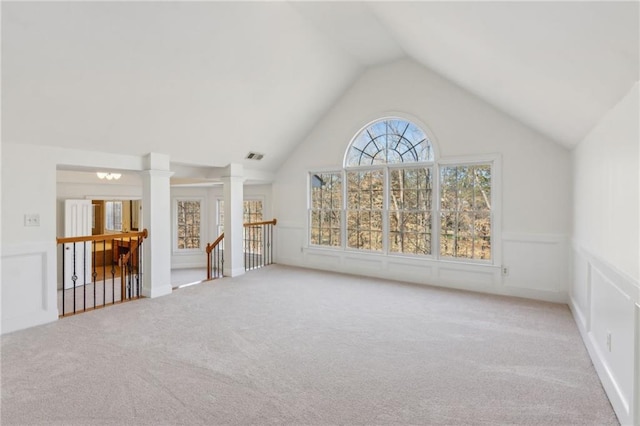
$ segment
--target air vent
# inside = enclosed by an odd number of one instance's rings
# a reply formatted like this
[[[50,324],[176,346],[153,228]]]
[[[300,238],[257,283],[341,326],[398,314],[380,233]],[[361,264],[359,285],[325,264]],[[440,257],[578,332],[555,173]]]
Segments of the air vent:
[[[246,157],[246,159],[255,160],[257,161],[262,159],[264,156],[264,154],[257,153],[253,152],[250,152]]]

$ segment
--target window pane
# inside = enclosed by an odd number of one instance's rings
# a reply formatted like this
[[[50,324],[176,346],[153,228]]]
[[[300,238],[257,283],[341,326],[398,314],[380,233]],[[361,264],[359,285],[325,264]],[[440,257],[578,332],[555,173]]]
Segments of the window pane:
[[[379,120],[361,131],[354,139],[348,150],[346,158],[346,166],[386,164],[433,161],[433,154],[431,144],[426,135],[419,127],[408,121],[396,118]]]
[[[474,259],[484,259],[488,260],[491,259],[491,218],[489,213],[484,212],[476,213],[474,227],[475,231],[474,240]]]
[[[177,200],[177,249],[198,249],[201,247],[200,240],[200,201],[194,200]]]
[[[440,254],[444,256],[487,260],[491,259],[491,165],[474,165],[472,166],[443,166],[440,171],[441,181],[441,221]]]
[[[491,168],[488,166],[475,166],[475,183],[474,187],[475,193],[475,200],[476,206],[475,210],[491,210]]]
[[[316,173],[311,175],[311,186],[310,190],[311,194],[310,213],[311,211],[311,228],[310,243],[316,245],[341,246],[341,240],[340,234],[341,222],[342,196],[342,175],[339,171],[329,173]]]
[[[122,201],[106,201],[105,204],[105,229],[109,231],[122,231]]]
[[[430,240],[431,228],[431,189],[431,168],[411,168],[409,169],[390,169],[389,232],[389,251],[398,253],[431,254]]]

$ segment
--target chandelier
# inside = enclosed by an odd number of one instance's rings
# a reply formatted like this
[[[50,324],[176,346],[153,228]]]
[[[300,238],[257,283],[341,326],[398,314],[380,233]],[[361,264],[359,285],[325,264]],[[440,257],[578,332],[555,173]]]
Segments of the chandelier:
[[[99,179],[116,180],[120,179],[121,175],[120,173],[112,173],[98,172],[96,173]]]

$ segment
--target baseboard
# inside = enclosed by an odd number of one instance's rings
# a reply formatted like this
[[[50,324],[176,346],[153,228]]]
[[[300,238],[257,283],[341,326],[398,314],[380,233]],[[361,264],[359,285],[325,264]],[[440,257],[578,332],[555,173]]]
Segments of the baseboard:
[[[206,269],[207,266],[206,263],[200,262],[192,262],[190,263],[181,263],[176,265],[172,265],[171,269],[173,270],[186,269],[192,269],[199,268]]]

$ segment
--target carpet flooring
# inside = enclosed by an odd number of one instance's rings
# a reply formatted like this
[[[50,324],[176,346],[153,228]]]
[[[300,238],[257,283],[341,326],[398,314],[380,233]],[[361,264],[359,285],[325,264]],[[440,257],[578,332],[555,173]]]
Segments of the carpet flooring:
[[[224,278],[176,290],[171,295],[154,299],[145,299],[62,319],[57,322],[2,336],[1,425],[303,425],[399,425],[614,425],[618,422],[591,363],[567,306],[563,305],[413,285],[361,277],[274,265],[234,278]]]

